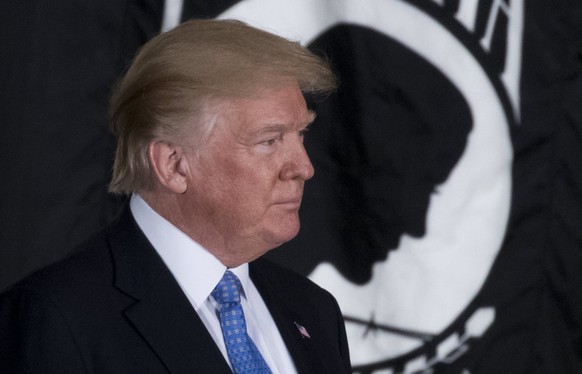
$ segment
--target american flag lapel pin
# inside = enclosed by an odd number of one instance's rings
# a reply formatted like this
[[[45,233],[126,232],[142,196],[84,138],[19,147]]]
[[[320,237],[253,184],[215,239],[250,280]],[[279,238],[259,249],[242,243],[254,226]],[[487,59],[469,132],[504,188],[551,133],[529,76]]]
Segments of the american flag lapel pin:
[[[302,337],[302,338],[307,339],[305,338],[310,339],[310,336],[307,330],[304,326],[301,325],[296,322],[294,322],[295,325],[300,333]]]

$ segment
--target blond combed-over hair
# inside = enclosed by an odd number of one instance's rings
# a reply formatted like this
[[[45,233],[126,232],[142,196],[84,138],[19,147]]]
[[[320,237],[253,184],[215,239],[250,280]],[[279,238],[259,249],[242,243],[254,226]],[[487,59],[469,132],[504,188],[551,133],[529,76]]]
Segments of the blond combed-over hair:
[[[228,99],[248,97],[266,90],[296,83],[303,93],[324,93],[334,90],[336,83],[335,77],[326,60],[312,53],[297,42],[285,39],[234,20],[190,20],[171,30],[157,36],[142,47],[125,75],[115,88],[110,103],[110,127],[118,141],[113,170],[113,177],[109,187],[110,192],[130,194],[135,191],[152,189],[154,178],[148,157],[148,145],[155,140],[173,142],[186,138],[198,138],[201,143],[211,129],[221,102]]]

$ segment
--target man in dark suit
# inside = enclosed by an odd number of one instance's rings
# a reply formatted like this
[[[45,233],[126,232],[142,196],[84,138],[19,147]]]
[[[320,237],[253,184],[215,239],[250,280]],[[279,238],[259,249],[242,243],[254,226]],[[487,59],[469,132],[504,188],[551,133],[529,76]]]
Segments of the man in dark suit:
[[[0,297],[0,373],[231,373],[342,373],[350,371],[348,347],[341,313],[334,297],[305,278],[258,257],[294,237],[299,229],[298,211],[305,181],[312,177],[314,171],[303,146],[303,135],[315,116],[306,106],[303,93],[329,92],[336,84],[327,63],[295,43],[235,21],[195,20],[160,35],[145,45],[114,92],[111,103],[111,126],[118,140],[111,191],[131,195],[130,201],[116,221],[85,243],[73,257],[40,271],[11,288]]]

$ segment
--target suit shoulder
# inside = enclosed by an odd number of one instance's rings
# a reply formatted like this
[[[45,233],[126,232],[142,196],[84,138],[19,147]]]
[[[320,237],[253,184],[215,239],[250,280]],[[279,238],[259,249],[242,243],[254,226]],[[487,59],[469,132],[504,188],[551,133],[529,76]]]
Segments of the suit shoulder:
[[[251,272],[273,284],[273,288],[282,289],[289,294],[304,298],[308,296],[319,297],[325,296],[334,298],[330,293],[305,276],[291,269],[285,267],[263,258],[254,261],[250,264]]]
[[[67,257],[59,261],[41,268],[8,288],[5,292],[24,292],[28,291],[49,296],[55,296],[71,290],[76,290],[89,289],[95,287],[98,279],[103,279],[107,274],[111,274],[112,268],[107,241],[103,234],[98,234],[79,246]]]

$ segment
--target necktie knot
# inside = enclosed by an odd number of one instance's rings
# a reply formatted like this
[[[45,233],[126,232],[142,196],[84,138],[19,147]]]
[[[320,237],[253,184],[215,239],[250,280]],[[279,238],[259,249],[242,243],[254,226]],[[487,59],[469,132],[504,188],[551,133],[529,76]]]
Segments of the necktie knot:
[[[212,292],[212,295],[217,302],[222,306],[227,308],[231,306],[231,304],[240,304],[240,295],[241,285],[240,281],[236,275],[231,272],[232,271],[227,270],[215,288]]]

